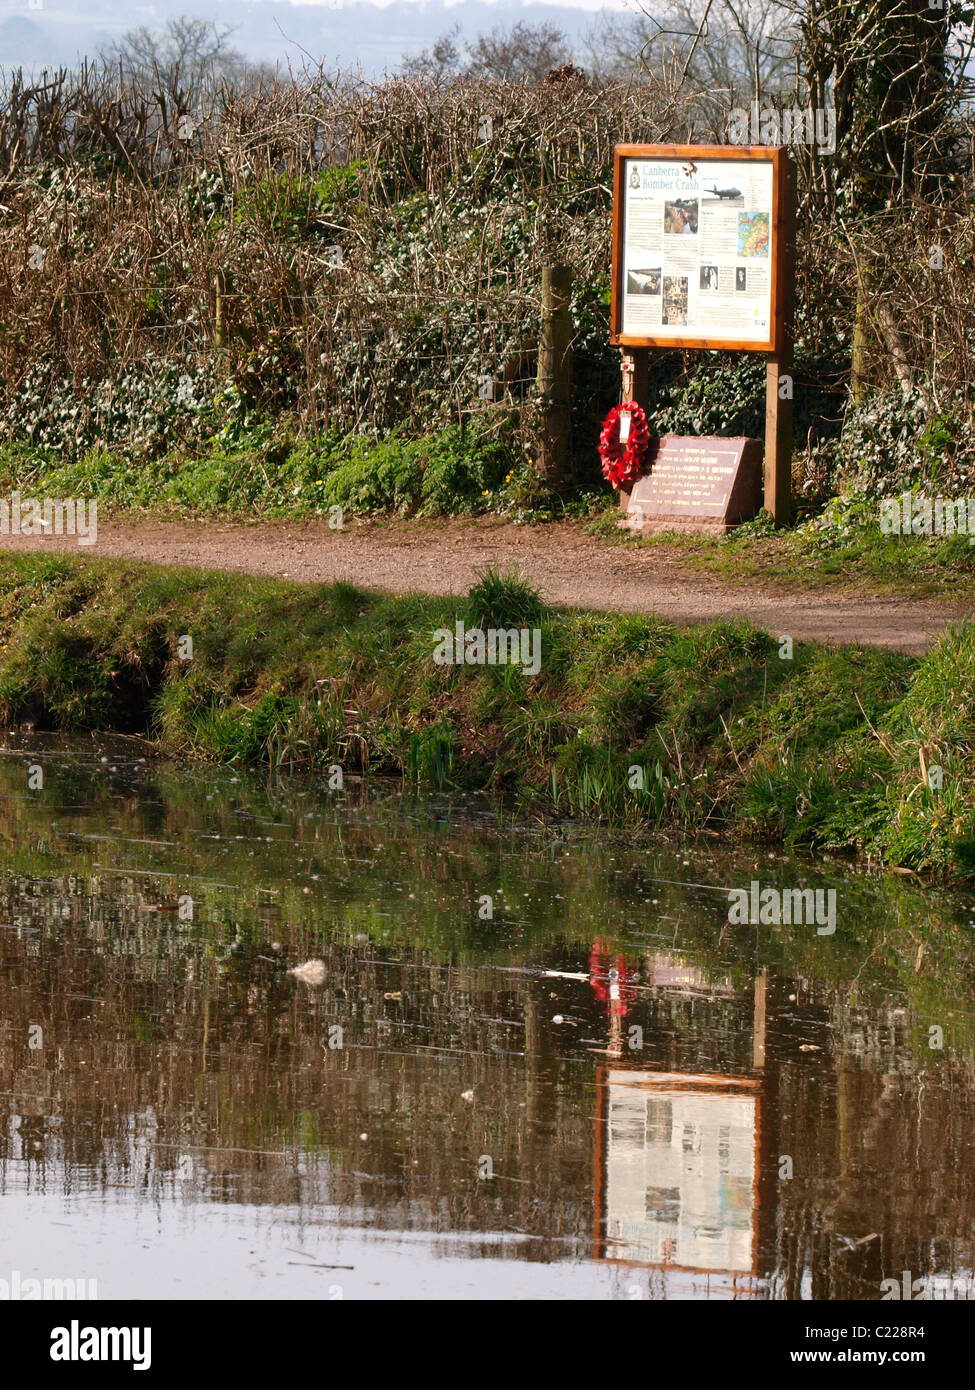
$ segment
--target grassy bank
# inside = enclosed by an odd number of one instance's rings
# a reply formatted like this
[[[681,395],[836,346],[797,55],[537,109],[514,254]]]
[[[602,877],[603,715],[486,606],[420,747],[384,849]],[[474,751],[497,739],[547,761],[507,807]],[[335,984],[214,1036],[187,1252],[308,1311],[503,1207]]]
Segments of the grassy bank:
[[[877,498],[848,494],[832,499],[818,514],[802,518],[792,529],[776,530],[767,512],[723,537],[675,533],[641,536],[617,529],[618,509],[605,511],[591,522],[592,531],[610,543],[647,548],[662,547],[679,554],[689,569],[709,573],[735,584],[762,584],[794,590],[816,587],[900,597],[965,599],[975,596],[975,550],[967,534],[926,536],[885,535],[880,524],[880,503]]]
[[[421,786],[481,787],[516,796],[554,814],[595,816],[643,835],[651,830],[709,831],[730,839],[754,836],[799,847],[856,849],[900,866],[966,876],[975,872],[975,799],[969,774],[975,730],[975,629],[947,638],[923,660],[875,651],[796,646],[792,660],[780,659],[778,642],[740,622],[681,629],[650,617],[548,611],[521,582],[488,577],[464,600],[378,594],[346,585],[314,586],[84,559],[5,555],[0,562],[0,718],[45,728],[114,730],[146,734],[168,752],[227,762],[270,762],[402,775]],[[517,666],[437,666],[434,632],[460,619],[475,627],[538,626],[542,635],[542,669],[534,679]]]
[[[174,451],[136,466],[127,455],[98,449],[75,459],[17,445],[0,445],[0,494],[45,497],[93,497],[113,513],[148,513],[159,517],[216,516],[252,521],[327,516],[338,506],[347,517],[376,515],[434,517],[494,514],[525,522],[594,511],[609,494],[596,468],[590,485],[574,487],[559,496],[545,485],[502,424],[454,426],[410,440],[395,432],[381,441],[372,436],[331,434],[301,441],[288,432],[256,432],[244,439],[214,440],[197,452]]]

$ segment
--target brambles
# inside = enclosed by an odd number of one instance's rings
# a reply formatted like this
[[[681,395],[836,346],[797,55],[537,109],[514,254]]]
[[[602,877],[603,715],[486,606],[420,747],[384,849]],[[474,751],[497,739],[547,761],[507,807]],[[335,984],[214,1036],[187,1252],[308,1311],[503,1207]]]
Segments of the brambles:
[[[173,102],[145,84],[91,67],[37,86],[15,74],[0,105],[0,254],[8,271],[0,282],[0,438],[75,461],[91,454],[125,454],[130,467],[244,447],[272,432],[302,442],[359,438],[410,442],[451,429],[493,437],[511,453],[502,474],[536,463],[539,294],[543,266],[558,262],[572,269],[572,467],[560,488],[593,478],[599,424],[619,395],[619,359],[608,340],[610,166],[615,143],[727,141],[728,113],[716,95],[661,71],[639,80],[511,82],[492,77],[337,79],[320,70],[241,83],[208,76]],[[792,148],[799,196],[795,410],[798,482],[813,506],[850,478],[874,492],[938,469],[957,491],[975,477],[975,419],[971,400],[975,214],[964,150],[972,117],[953,108],[942,113],[943,139],[927,130],[917,180],[850,215],[851,199],[866,175],[843,129],[835,157],[817,146]],[[651,426],[659,431],[761,433],[761,361],[656,353],[648,400]],[[480,463],[467,460],[455,478],[448,458],[442,480],[410,497],[409,509],[468,510]],[[490,500],[504,511],[531,504],[525,479],[521,495]],[[277,490],[278,461],[262,459],[269,493]],[[762,100],[788,106],[791,92],[771,86]],[[846,407],[852,370],[859,404]]]
[[[183,139],[140,84],[118,88],[117,75],[88,70],[39,90],[16,84],[8,94],[0,143],[7,213],[0,219],[0,251],[11,272],[0,285],[0,375],[5,385],[4,434],[75,458],[93,450],[124,450],[140,463],[175,448],[197,454],[213,436],[241,439],[271,420],[290,419],[295,437],[403,431],[405,439],[481,421],[516,430],[534,389],[538,282],[553,245],[563,248],[575,271],[580,338],[577,422],[595,419],[617,382],[614,355],[592,309],[606,278],[604,173],[613,143],[651,128],[663,139],[688,133],[688,119],[620,83],[599,92],[468,79],[436,89],[408,79],[336,83],[320,72],[250,90],[210,82],[193,103],[193,140]],[[478,141],[482,111],[491,111],[490,139]]]

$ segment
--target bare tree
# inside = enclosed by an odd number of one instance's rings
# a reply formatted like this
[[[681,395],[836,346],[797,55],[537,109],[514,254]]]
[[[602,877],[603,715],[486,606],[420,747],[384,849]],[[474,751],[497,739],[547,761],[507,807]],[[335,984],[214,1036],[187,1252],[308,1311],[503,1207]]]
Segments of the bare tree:
[[[480,35],[472,44],[464,44],[466,59],[462,56],[458,43],[459,30],[457,26],[440,37],[431,47],[405,60],[401,67],[405,75],[435,80],[448,79],[462,75],[487,80],[539,83],[552,71],[570,63],[572,55],[563,32],[548,24],[531,25],[520,21],[510,28],[497,27],[489,33]]]
[[[457,45],[459,26],[455,27],[438,38],[431,47],[406,58],[401,65],[401,69],[405,76],[436,81],[455,77],[459,74],[462,63],[461,53]]]
[[[787,82],[793,70],[798,28],[784,0],[662,0],[653,6],[653,14],[641,4],[642,15],[607,15],[587,35],[591,70],[601,80],[641,73],[659,76],[663,71],[684,71],[691,84],[733,102],[759,97],[769,89]]]
[[[548,24],[530,25],[520,21],[510,29],[496,28],[489,33],[478,37],[474,44],[468,46],[468,75],[480,78],[514,81],[540,82],[551,71],[571,62],[572,55],[563,32]]]
[[[152,30],[144,26],[133,28],[104,48],[100,55],[106,63],[121,68],[125,80],[142,89],[180,90],[187,93],[197,92],[205,81],[212,78],[241,82],[249,72],[243,55],[227,42],[234,28],[209,20],[184,15],[169,18],[162,30]]]

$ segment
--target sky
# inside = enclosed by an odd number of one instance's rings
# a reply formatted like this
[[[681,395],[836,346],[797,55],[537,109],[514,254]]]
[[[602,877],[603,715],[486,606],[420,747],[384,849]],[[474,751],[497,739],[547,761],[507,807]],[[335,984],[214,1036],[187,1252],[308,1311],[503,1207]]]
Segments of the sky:
[[[635,11],[637,7],[631,0],[616,0],[606,4],[599,0],[564,0],[561,8],[595,11],[604,10],[616,12]],[[290,0],[297,7],[321,7],[323,0]],[[419,10],[429,8],[428,0],[403,0],[404,4],[412,6]],[[522,0],[521,9],[532,11],[548,7],[539,5],[531,0]],[[483,7],[488,12],[499,7],[496,0],[487,0]],[[396,0],[371,0],[376,6],[382,8],[394,3]],[[448,9],[460,6],[464,0],[445,0],[445,7]],[[336,5],[335,0],[325,0],[326,5],[333,8],[339,8],[341,1]],[[532,14],[527,14],[526,20],[532,23]]]
[[[571,46],[581,50],[583,36],[603,12],[615,14],[637,11],[637,0],[560,0],[556,3],[526,3],[522,0],[293,0],[156,0],[152,3],[121,4],[115,0],[0,0],[0,68],[22,66],[36,71],[43,66],[74,65],[82,55],[94,55],[100,47],[136,25],[160,29],[169,15],[189,14],[234,26],[232,44],[253,61],[302,61],[302,52],[347,66],[360,62],[368,72],[397,67],[404,53],[420,51],[459,22],[464,39],[519,21],[548,23],[565,32]]]

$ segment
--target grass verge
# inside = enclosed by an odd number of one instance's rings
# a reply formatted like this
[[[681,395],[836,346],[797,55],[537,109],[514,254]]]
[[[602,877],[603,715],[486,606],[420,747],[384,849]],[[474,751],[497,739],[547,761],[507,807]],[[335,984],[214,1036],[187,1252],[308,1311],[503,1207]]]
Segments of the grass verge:
[[[721,538],[672,532],[642,537],[618,529],[619,508],[607,509],[591,523],[590,531],[611,542],[642,547],[662,546],[679,554],[688,569],[710,573],[731,583],[761,584],[788,589],[822,588],[900,597],[962,599],[975,597],[975,550],[967,535],[935,536],[884,535],[879,522],[879,501],[845,496],[831,500],[822,513],[790,529],[776,530],[766,512]]]
[[[381,441],[366,435],[330,435],[299,440],[282,428],[280,435],[268,429],[227,440],[215,436],[199,454],[176,452],[135,463],[124,454],[101,450],[66,460],[52,452],[11,444],[0,446],[0,495],[17,491],[24,497],[93,497],[112,512],[146,512],[161,516],[223,516],[250,520],[329,515],[335,507],[350,515],[459,516],[493,513],[521,521],[544,520],[568,514],[588,514],[598,500],[599,482],[562,499],[548,490],[514,443],[509,429],[474,422],[464,429],[453,425],[425,438],[410,439],[393,432]]]
[[[486,575],[465,600],[379,594],[344,585],[320,586],[65,556],[0,555],[0,719],[44,728],[144,733],[164,751],[230,763],[261,762],[397,774],[423,787],[481,788],[510,794],[556,815],[595,817],[639,835],[653,830],[710,831],[731,839],[754,837],[798,847],[858,850],[890,864],[965,878],[975,873],[975,801],[970,774],[975,743],[975,626],[948,636],[922,660],[874,650],[796,645],[793,660],[780,660],[778,642],[742,622],[685,628],[648,617],[546,609],[517,576]],[[541,633],[541,670],[532,678],[518,665],[436,665],[436,631],[488,617],[499,626],[531,622]]]
[[[721,538],[670,533],[640,538],[616,528],[619,513],[594,469],[592,486],[579,486],[561,495],[549,491],[508,435],[476,422],[462,431],[454,425],[424,439],[332,435],[309,441],[258,431],[243,441],[215,439],[200,455],[171,454],[135,465],[123,455],[97,451],[67,463],[51,453],[12,445],[0,446],[0,495],[17,491],[24,497],[94,497],[113,514],[146,513],[161,517],[220,516],[249,521],[333,516],[338,507],[344,516],[436,517],[494,515],[527,525],[564,517],[588,518],[592,532],[613,544],[666,548],[679,554],[688,569],[711,573],[731,583],[763,584],[790,589],[822,588],[919,598],[975,598],[975,548],[966,536],[885,536],[879,525],[879,502],[851,495],[833,499],[820,514],[790,530],[774,531],[766,514]]]

